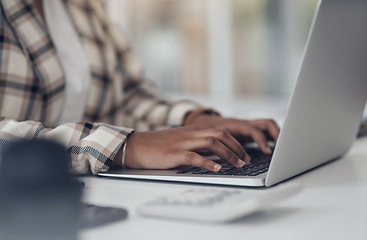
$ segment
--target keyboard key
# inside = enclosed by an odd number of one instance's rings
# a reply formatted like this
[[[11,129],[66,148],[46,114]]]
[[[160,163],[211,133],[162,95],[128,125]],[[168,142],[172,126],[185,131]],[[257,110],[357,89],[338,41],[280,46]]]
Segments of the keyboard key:
[[[201,168],[195,167],[189,167],[187,168],[186,168],[177,172],[177,174],[183,174],[193,171],[200,169]]]
[[[224,172],[224,175],[233,175],[242,170],[242,169],[237,168],[233,168],[229,170]]]
[[[205,174],[211,171],[207,170],[208,169],[200,169],[191,173],[194,174]]]
[[[242,170],[234,174],[235,175],[237,175],[240,176],[238,175],[247,176],[253,172],[252,170],[248,169],[242,169]]]

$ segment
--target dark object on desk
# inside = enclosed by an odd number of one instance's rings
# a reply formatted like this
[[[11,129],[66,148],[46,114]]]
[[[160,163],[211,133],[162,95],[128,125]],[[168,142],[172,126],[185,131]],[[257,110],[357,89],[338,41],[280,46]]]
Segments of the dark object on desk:
[[[78,181],[78,184],[81,189],[84,189],[85,185],[85,183],[81,181]]]
[[[366,117],[362,123],[361,123],[357,136],[358,138],[362,137],[366,137],[367,135],[367,119]]]
[[[127,213],[125,209],[97,206],[80,202],[82,190],[85,186],[84,182],[79,181],[70,175],[69,170],[71,163],[70,155],[65,151],[65,147],[54,142],[43,140],[30,140],[11,143],[2,150],[0,161],[0,240],[10,240],[35,240],[50,239],[75,240],[78,229],[93,227],[127,218]]]
[[[81,194],[81,189],[79,184],[69,174],[70,155],[65,152],[65,148],[61,145],[56,143],[44,140],[36,140],[32,141],[22,141],[10,144],[1,152],[0,179],[0,239],[14,239],[19,240],[23,239],[32,240],[53,239],[72,240],[77,239],[78,220],[81,206],[80,202]]]
[[[122,220],[127,218],[128,214],[127,210],[120,208],[109,207],[105,207],[84,203],[82,203],[82,205],[79,225],[81,229],[82,228],[92,228],[98,226],[108,224],[117,221]]]

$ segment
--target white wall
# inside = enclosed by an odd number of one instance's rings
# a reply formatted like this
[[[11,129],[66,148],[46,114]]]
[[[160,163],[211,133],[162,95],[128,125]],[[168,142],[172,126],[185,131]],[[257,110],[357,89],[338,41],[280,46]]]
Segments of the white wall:
[[[220,94],[229,95],[234,93],[247,94],[258,94],[287,95],[291,90],[297,74],[313,11],[318,0],[261,0],[262,4],[258,4],[260,0],[107,0],[112,19],[117,22],[131,38],[134,48],[145,66],[146,72],[149,78],[156,82],[161,89],[172,91],[194,91],[198,93]],[[153,29],[149,28],[151,22],[157,21],[155,18],[157,9],[151,9],[155,4],[172,3],[176,12],[169,18],[169,27],[153,25]],[[239,17],[234,15],[237,9],[232,9],[236,1],[247,7],[245,15]],[[248,21],[249,27],[237,30],[233,27],[243,23],[233,21]],[[271,9],[264,9],[261,13],[258,8],[273,5]],[[197,29],[189,29],[195,21],[198,25]],[[244,42],[238,37],[242,35],[246,38]]]

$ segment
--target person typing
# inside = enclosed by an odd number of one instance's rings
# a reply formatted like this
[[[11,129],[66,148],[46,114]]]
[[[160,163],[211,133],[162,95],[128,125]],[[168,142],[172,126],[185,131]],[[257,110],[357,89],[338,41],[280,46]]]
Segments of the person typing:
[[[134,168],[165,169],[183,165],[192,165],[214,171],[220,171],[222,166],[199,154],[201,152],[211,152],[235,166],[240,167],[250,163],[251,159],[239,141],[255,141],[264,153],[270,154],[271,150],[267,144],[268,140],[276,141],[279,134],[279,126],[271,119],[245,120],[224,118],[216,111],[191,101],[182,101],[172,102],[159,93],[149,82],[144,79],[142,69],[124,34],[109,20],[104,1],[71,0],[35,1],[8,0],[1,1],[0,34],[1,53],[0,60],[0,130],[1,148],[8,142],[20,139],[42,138],[56,140],[66,146],[72,157],[72,172],[80,174],[105,172],[112,166],[122,166]]]

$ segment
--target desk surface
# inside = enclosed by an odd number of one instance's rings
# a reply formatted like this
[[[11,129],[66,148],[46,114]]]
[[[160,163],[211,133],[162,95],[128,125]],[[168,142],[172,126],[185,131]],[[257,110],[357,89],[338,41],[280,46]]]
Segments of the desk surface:
[[[108,225],[82,231],[79,240],[124,239],[157,239],[161,240],[168,239],[216,239],[220,240],[233,238],[250,239],[295,239],[299,240],[320,239],[346,240],[344,239],[367,240],[367,137],[357,140],[350,152],[340,159],[290,180],[289,181],[301,183],[305,188],[301,193],[294,197],[286,200],[263,211],[227,224],[213,224],[149,218],[140,216],[135,212],[136,206],[161,195],[180,191],[191,188],[224,188],[215,186],[146,181],[138,181],[92,177],[83,177],[86,184],[84,195],[84,201],[98,205],[122,207],[129,209],[129,215],[128,219]],[[241,188],[245,191],[254,191],[250,189]]]

